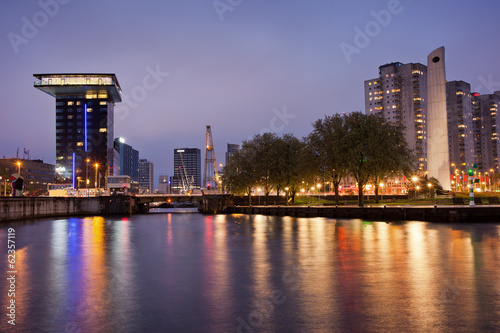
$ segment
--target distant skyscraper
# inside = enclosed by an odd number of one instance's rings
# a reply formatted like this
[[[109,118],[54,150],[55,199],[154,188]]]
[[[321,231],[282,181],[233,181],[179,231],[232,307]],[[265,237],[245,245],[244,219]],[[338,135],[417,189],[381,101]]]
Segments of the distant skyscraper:
[[[154,193],[154,164],[146,159],[139,159],[139,189],[145,193],[150,194]]]
[[[225,162],[227,166],[228,162],[236,152],[240,150],[240,145],[236,144],[231,144],[227,143],[227,151],[225,155]]]
[[[115,146],[115,150],[118,151],[120,159],[120,174],[130,176],[131,180],[135,182],[139,182],[139,152],[134,149],[130,145],[126,144],[124,138],[116,138],[114,141]]]
[[[193,189],[201,189],[201,151],[197,148],[179,148],[174,150],[174,174],[171,186],[173,193],[181,193],[189,181]]]
[[[449,160],[452,167],[452,173],[456,170],[466,170],[473,167],[475,160],[474,146],[473,109],[471,89],[470,84],[463,81],[451,81],[446,83],[446,100],[448,119]]]
[[[399,62],[387,64],[379,67],[379,78],[364,81],[365,101],[365,114],[379,114],[385,118],[389,122],[401,124],[405,126],[405,137],[410,148],[414,150],[416,156],[418,161],[418,169],[423,173],[426,169],[426,107],[427,85],[427,67],[419,63],[413,63],[403,64]]]
[[[449,149],[448,138],[448,123],[446,99],[445,57],[444,47],[440,47],[429,54],[427,58],[428,75],[427,80],[428,95],[427,100],[427,108],[428,112],[427,121],[427,162],[428,178],[434,177],[438,179],[443,189],[451,189],[450,174]]]
[[[108,171],[109,162],[108,157],[108,149],[113,148],[114,105],[121,101],[121,89],[115,74],[33,74],[36,79],[34,87],[56,98],[56,172],[68,181],[74,180],[76,186],[84,185],[88,164],[94,170],[97,162],[100,178],[104,178]],[[88,174],[90,184],[94,184],[94,171]]]
[[[161,175],[160,174],[159,179],[158,193],[166,194],[170,193],[170,184],[169,177],[166,175]]]

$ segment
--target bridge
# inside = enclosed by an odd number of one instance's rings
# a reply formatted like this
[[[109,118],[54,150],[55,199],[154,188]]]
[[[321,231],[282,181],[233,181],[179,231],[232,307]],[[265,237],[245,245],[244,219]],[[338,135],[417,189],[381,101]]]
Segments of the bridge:
[[[176,202],[181,202],[194,201],[201,202],[204,196],[200,193],[198,194],[149,194],[137,195],[135,196],[136,200],[139,205],[151,203],[156,202],[169,202],[167,203]]]

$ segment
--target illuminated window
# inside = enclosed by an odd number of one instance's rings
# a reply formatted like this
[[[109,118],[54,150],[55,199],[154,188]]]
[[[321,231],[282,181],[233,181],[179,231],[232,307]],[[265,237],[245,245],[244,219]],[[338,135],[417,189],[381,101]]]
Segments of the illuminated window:
[[[67,105],[71,106],[69,105],[74,105],[74,102],[73,101],[69,101],[68,100]]]
[[[107,105],[107,102],[105,101],[100,101],[100,105]]]
[[[107,132],[107,128],[101,128],[100,127],[99,132],[104,133],[102,132]]]
[[[93,109],[91,108],[87,108],[87,112],[92,112]]]
[[[99,95],[98,93],[98,98],[101,99],[107,99],[108,97],[107,93],[100,93]]]
[[[83,146],[83,142],[77,142],[77,146]]]

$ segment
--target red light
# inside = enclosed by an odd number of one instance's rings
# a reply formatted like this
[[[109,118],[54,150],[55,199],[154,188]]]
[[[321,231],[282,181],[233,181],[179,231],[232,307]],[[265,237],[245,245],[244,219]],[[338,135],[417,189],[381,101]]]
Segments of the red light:
[[[126,188],[126,184],[123,184],[123,188]]]
[[[476,96],[480,96],[480,93],[473,93],[473,96],[478,97]]]

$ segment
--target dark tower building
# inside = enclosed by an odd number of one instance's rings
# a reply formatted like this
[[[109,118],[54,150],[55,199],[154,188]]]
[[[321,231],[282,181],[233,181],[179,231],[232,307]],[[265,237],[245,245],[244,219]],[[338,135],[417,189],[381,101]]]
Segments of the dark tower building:
[[[113,143],[114,105],[121,101],[121,89],[115,74],[33,74],[36,79],[34,87],[56,98],[56,172],[69,182],[73,182],[74,186],[84,186],[87,179],[90,185],[94,184],[96,172],[100,180],[99,184],[104,184],[104,178],[108,172],[108,166],[112,164],[108,159],[108,150],[114,147]]]
[[[197,189],[201,189],[201,151],[197,148],[181,148],[174,150],[174,174],[171,186],[173,193],[179,193],[187,191],[185,190]]]

